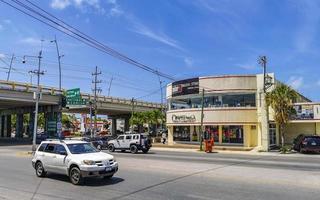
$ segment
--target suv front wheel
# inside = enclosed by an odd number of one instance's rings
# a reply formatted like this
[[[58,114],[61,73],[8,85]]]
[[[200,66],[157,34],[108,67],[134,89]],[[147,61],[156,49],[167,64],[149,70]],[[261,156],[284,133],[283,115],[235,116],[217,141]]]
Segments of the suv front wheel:
[[[43,177],[47,174],[46,173],[41,162],[39,160],[35,165],[36,175],[39,177]]]
[[[75,185],[79,185],[82,184],[83,178],[81,177],[81,173],[79,168],[77,167],[72,167],[70,170],[69,176],[71,183]]]
[[[137,153],[138,149],[136,145],[131,145],[130,148],[130,152],[134,154]]]

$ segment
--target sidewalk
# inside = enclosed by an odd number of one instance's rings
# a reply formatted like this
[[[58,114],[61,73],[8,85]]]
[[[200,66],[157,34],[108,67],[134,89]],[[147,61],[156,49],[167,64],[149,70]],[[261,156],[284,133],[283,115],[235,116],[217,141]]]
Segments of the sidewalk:
[[[292,157],[302,157],[300,158],[311,157],[320,158],[320,154],[302,154],[294,152],[286,154],[280,154],[282,153],[276,151],[266,152],[260,152],[255,149],[247,150],[236,150],[237,148],[226,149],[225,147],[221,146],[216,146],[213,148],[213,152],[221,154],[249,155],[260,156],[271,156]],[[186,152],[207,154],[204,152],[199,150],[199,145],[180,144],[176,144],[171,146],[164,144],[155,143],[151,149],[151,150],[162,151],[182,152],[186,153]]]

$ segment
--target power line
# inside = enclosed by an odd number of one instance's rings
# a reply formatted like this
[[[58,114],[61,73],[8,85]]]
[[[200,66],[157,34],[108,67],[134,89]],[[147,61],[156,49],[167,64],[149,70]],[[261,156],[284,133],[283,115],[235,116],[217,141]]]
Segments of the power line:
[[[175,80],[172,76],[165,74],[148,66],[143,64],[124,55],[102,43],[99,42],[93,38],[87,35],[70,25],[61,20],[56,17],[30,1],[26,0],[29,4],[29,5],[23,3],[17,0],[10,0],[22,8],[19,8],[16,6],[3,0],[0,0],[2,2],[27,15],[55,29],[66,34],[75,39],[86,44],[87,45],[114,57],[122,61],[140,68],[162,77],[171,80]],[[32,7],[28,6],[31,5]]]

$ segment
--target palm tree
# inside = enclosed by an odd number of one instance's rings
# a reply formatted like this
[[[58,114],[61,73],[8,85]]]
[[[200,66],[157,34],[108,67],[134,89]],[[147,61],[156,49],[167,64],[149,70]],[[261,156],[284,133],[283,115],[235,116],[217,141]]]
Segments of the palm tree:
[[[281,142],[282,147],[284,147],[284,143],[285,127],[288,122],[289,121],[291,116],[295,113],[295,111],[293,107],[293,103],[296,99],[298,95],[297,94],[295,90],[288,86],[283,84],[280,84],[276,86],[276,88],[272,91],[267,93],[266,95],[266,99],[267,109],[270,105],[274,112],[274,119],[276,123],[280,128]]]

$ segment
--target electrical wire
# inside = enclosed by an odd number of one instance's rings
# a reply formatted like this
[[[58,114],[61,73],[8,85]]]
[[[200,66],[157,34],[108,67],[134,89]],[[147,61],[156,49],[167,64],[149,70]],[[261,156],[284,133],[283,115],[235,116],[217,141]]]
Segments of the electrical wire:
[[[69,25],[48,12],[41,8],[35,4],[27,0],[25,1],[35,7],[33,8],[17,0],[10,0],[22,8],[19,8],[16,6],[3,0],[0,0],[2,2],[23,13],[51,27],[81,42],[98,50],[108,54],[122,61],[140,68],[167,79],[174,80],[172,76],[165,74],[128,57],[101,43],[89,36],[83,33],[77,29]],[[34,8],[38,9],[36,11]],[[42,19],[38,18],[41,17]]]

